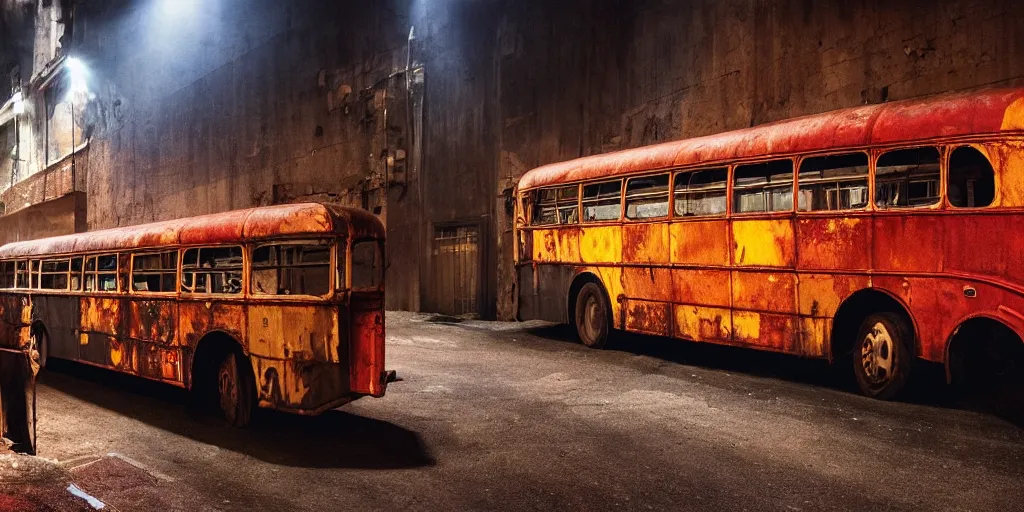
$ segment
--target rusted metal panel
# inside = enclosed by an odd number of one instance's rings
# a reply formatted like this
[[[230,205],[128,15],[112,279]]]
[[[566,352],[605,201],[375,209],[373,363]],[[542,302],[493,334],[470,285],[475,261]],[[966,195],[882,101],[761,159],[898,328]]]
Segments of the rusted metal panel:
[[[775,351],[793,353],[798,353],[799,344],[796,328],[795,330],[796,317],[791,315],[738,310],[734,310],[732,315],[733,321],[733,341],[739,344]]]
[[[650,266],[634,267],[623,267],[622,274],[622,283],[625,296],[631,299],[638,299],[655,301],[670,302],[674,301],[672,272],[671,268]]]
[[[593,179],[632,172],[685,166],[789,153],[801,153],[906,141],[979,134],[1018,133],[1024,130],[1024,87],[978,91],[850,108],[719,134],[587,157],[540,167],[525,174],[519,182],[520,191],[547,185]]]
[[[722,269],[708,269],[678,268],[672,270],[671,284],[673,292],[673,301],[682,304],[727,308],[731,307],[730,280],[730,271]]]
[[[834,316],[842,302],[859,290],[871,288],[871,278],[865,274],[856,274],[848,275],[799,273],[798,278],[799,285],[798,294],[798,314],[805,317],[822,318],[830,318]]]
[[[890,213],[878,213],[874,219],[873,262],[874,269],[880,271],[915,272],[937,273],[942,271],[944,264],[943,242],[945,227],[940,215],[924,215],[917,213],[894,214]]]
[[[732,341],[732,311],[726,307],[710,307],[691,305],[677,305],[673,307],[674,317],[674,329],[673,336],[693,341],[727,343]]]
[[[667,302],[661,302],[631,299],[626,299],[625,304],[625,327],[632,331],[649,334],[667,336],[672,334],[672,325],[671,304]]]
[[[796,314],[796,275],[789,272],[739,271],[732,271],[732,285],[733,307],[737,309],[789,314]]]
[[[350,372],[349,386],[352,392],[374,396],[382,396],[386,387],[384,361],[385,355],[385,319],[383,309],[383,297],[383,296],[370,295],[354,298],[352,302],[350,322],[350,330],[351,335],[349,348]]]
[[[796,222],[797,258],[797,268],[801,270],[866,270],[871,268],[871,253],[873,231],[871,218],[867,216],[855,216],[839,217],[798,217]]]
[[[622,227],[617,225],[609,226],[590,226],[580,229],[579,243],[580,261],[589,264],[608,264],[621,262],[623,257],[622,242]]]
[[[732,222],[733,264],[739,266],[776,267],[793,267],[795,262],[795,248],[792,218],[772,218],[768,219],[735,220]]]
[[[248,306],[248,334],[250,354],[269,359],[292,359],[338,363],[342,361],[338,348],[340,344],[337,305],[328,303],[291,304],[287,303],[253,303]]]
[[[648,223],[627,224],[622,227],[622,261],[626,263],[655,263],[665,264],[669,262],[671,255],[670,244],[671,240],[669,224],[664,222]]]
[[[717,265],[724,266],[729,265],[730,261],[728,221],[724,219],[674,222],[670,229],[670,251],[672,263],[694,265]]]

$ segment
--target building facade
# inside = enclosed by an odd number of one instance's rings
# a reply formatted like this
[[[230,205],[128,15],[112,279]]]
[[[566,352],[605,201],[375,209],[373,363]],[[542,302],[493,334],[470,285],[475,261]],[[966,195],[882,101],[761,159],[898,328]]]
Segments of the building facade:
[[[843,107],[980,87],[1024,84],[1024,13],[1012,0],[867,0],[811,2],[803,0],[590,1],[435,0],[0,0],[0,243],[268,204],[315,200],[362,207],[381,215],[388,227],[388,308],[507,318],[514,317],[511,193],[519,176],[534,166],[571,158],[749,126]]]

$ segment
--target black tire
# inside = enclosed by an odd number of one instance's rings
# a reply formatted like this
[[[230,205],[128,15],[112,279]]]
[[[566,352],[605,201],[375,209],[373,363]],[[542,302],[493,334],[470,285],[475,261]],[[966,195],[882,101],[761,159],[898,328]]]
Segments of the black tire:
[[[862,324],[855,340],[852,356],[854,373],[858,386],[864,395],[883,400],[891,400],[897,398],[906,390],[913,361],[911,331],[905,319],[898,314],[890,313],[876,313],[868,316]]]
[[[215,389],[218,409],[228,423],[236,427],[245,427],[250,423],[253,410],[255,406],[255,386],[251,366],[245,356],[237,352],[230,352],[215,366]]]
[[[30,343],[30,354],[33,359],[39,366],[40,370],[46,368],[48,361],[48,348],[49,342],[48,337],[44,329],[37,326],[32,329]]]
[[[580,342],[591,348],[601,349],[607,346],[611,328],[611,309],[603,289],[596,283],[590,282],[585,284],[577,295],[574,313],[573,326]]]

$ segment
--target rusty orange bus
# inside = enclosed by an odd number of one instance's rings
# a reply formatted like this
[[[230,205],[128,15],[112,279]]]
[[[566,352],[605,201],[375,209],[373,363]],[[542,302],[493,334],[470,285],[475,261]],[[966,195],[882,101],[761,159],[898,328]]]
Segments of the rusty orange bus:
[[[0,247],[0,345],[30,347],[43,367],[51,357],[107,368],[191,389],[236,425],[246,425],[255,406],[303,414],[318,414],[360,396],[383,396],[389,378],[384,367],[384,286],[382,264],[385,234],[381,222],[369,212],[320,204],[296,204],[265,207],[9,244]]]
[[[614,329],[838,360],[848,359],[862,393],[884,399],[896,397],[907,385],[915,358],[945,364],[949,380],[964,378],[971,372],[1022,363],[1024,324],[1024,237],[1018,229],[1024,222],[1024,88],[985,90],[845,109],[727,133],[582,158],[537,168],[523,175],[517,190],[515,250],[519,317],[570,323],[584,344],[601,348]]]

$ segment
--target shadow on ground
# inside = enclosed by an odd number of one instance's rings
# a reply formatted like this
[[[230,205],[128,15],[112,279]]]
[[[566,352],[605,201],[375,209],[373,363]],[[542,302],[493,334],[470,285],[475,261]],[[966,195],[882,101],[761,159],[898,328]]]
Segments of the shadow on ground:
[[[164,430],[228,450],[246,454],[263,461],[284,466],[316,468],[396,469],[432,466],[436,462],[417,433],[388,422],[335,410],[316,417],[307,417],[262,410],[257,411],[250,426],[244,429],[230,427],[217,418],[192,408],[189,393],[185,390],[135,377],[65,361],[52,361],[42,374],[39,383],[63,393]]]
[[[618,332],[609,344],[609,349],[712,370],[732,372],[840,390],[851,393],[859,393],[853,378],[852,361],[844,359],[833,364],[828,361],[738,347],[684,341],[677,339]],[[1001,385],[983,388],[950,386],[946,383],[945,370],[943,365],[919,361],[913,369],[912,384],[903,401],[921,405],[977,412],[992,415],[1024,429],[1024,371],[1006,378]],[[531,335],[566,343],[578,344],[574,334],[566,325],[554,325],[526,330]]]

